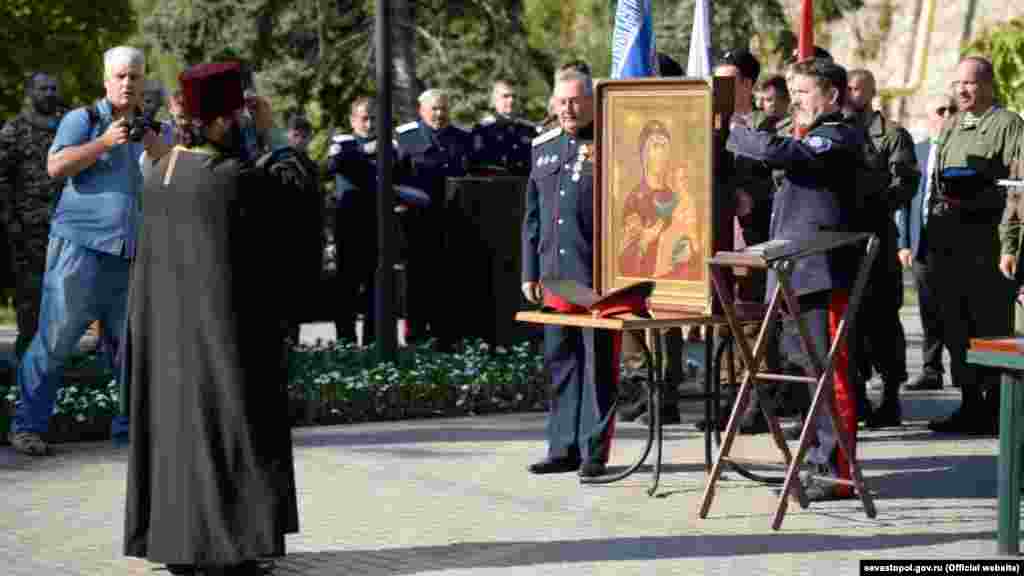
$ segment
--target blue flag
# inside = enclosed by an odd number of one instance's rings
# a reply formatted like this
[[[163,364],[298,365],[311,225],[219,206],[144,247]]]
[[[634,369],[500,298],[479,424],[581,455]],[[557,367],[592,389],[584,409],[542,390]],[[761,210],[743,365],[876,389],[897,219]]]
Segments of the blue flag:
[[[655,44],[651,0],[618,0],[613,38],[612,55],[612,78],[644,77],[657,75]]]

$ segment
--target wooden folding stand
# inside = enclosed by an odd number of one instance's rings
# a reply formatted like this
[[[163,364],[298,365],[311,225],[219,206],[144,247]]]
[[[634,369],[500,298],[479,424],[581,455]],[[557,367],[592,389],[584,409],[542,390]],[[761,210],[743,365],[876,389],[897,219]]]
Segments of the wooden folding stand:
[[[714,497],[715,487],[725,464],[730,463],[729,454],[753,386],[758,382],[775,382],[812,384],[816,386],[809,412],[804,422],[796,455],[792,456],[783,436],[771,400],[765,395],[761,396],[760,407],[768,422],[772,438],[782,454],[787,471],[772,527],[775,531],[781,527],[790,493],[797,498],[802,508],[808,508],[808,502],[799,481],[799,471],[811,443],[815,418],[830,387],[839,349],[856,314],[872,262],[879,248],[877,237],[864,233],[825,233],[808,242],[782,241],[753,246],[738,252],[720,252],[708,261],[715,290],[745,365],[741,385],[728,422],[724,438],[703,495],[699,516],[706,518]],[[861,261],[847,308],[834,333],[826,356],[822,358],[814,346],[806,325],[800,317],[800,308],[790,280],[799,259],[857,243],[866,241],[865,254]],[[726,280],[725,272],[736,266],[774,270],[778,280],[752,350],[740,325],[732,292],[732,284]],[[795,376],[762,371],[762,362],[766,354],[769,330],[773,330],[776,317],[790,319],[796,323],[801,343],[812,367],[813,376]],[[828,482],[853,486],[861,500],[868,518],[875,518],[876,511],[872,498],[865,486],[850,436],[838,416],[835,403],[828,401],[832,423],[838,446],[850,464],[852,481],[829,477],[815,477]]]

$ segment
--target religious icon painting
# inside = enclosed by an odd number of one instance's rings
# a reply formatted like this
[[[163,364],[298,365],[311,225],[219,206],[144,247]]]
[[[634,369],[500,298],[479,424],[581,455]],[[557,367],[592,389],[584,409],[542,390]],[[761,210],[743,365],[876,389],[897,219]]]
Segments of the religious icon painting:
[[[595,88],[595,135],[596,153],[595,194],[595,287],[599,293],[609,292],[640,281],[653,280],[657,284],[651,299],[651,309],[678,310],[706,313],[710,312],[712,288],[706,262],[721,247],[715,240],[717,231],[716,202],[713,194],[716,112],[713,79],[634,79],[601,81]]]

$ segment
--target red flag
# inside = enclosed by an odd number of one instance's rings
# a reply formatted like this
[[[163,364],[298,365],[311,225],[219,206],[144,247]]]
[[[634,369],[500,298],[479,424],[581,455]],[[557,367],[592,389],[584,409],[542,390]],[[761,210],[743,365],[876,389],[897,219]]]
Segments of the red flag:
[[[813,11],[813,0],[802,0],[800,27],[798,33],[798,59],[801,60],[813,57],[814,51],[814,37],[813,26],[814,22]]]

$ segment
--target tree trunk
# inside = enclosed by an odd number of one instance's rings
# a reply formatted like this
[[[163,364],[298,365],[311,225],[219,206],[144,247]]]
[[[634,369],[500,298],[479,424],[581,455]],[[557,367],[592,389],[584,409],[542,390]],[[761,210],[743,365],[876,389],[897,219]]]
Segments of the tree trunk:
[[[417,110],[417,99],[422,89],[422,84],[416,74],[415,47],[415,33],[413,16],[408,0],[391,0],[393,23],[392,31],[393,45],[393,109],[396,122],[415,119]]]

